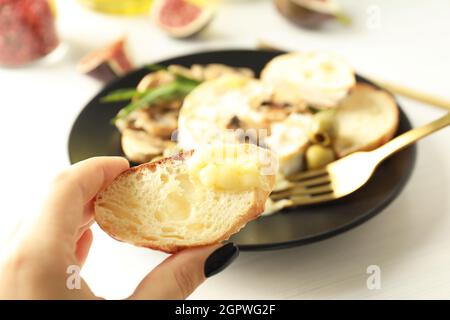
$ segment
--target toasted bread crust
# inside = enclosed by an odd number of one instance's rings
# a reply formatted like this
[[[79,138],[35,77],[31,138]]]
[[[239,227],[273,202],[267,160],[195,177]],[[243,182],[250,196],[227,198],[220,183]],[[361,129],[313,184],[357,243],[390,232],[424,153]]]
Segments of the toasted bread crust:
[[[399,123],[400,115],[396,100],[393,95],[381,89],[375,87],[369,84],[363,83],[359,83],[351,90],[355,90],[356,88],[360,88],[364,90],[370,89],[382,94],[391,102],[384,106],[392,108],[395,117],[394,124],[389,130],[383,133],[379,138],[364,145],[356,147],[356,146],[348,148],[341,149],[335,148],[336,155],[340,158],[348,155],[351,153],[359,151],[370,151],[375,149],[392,139],[397,131]]]
[[[336,155],[340,158],[344,157],[354,152],[361,151],[371,151],[379,147],[389,141],[394,137],[398,127],[398,122],[396,126],[395,126],[384,135],[382,136],[377,140],[372,143],[371,143],[359,148],[350,148],[342,150],[336,150]]]
[[[187,245],[167,244],[161,245],[151,241],[131,241],[123,238],[113,232],[113,228],[107,223],[103,223],[100,218],[99,220],[96,211],[95,218],[100,228],[113,238],[119,241],[130,243],[134,245],[144,247],[169,253],[175,253],[188,248],[202,247],[220,243],[227,240],[234,234],[244,227],[248,222],[257,218],[264,210],[265,202],[271,191],[259,189],[255,192],[253,204],[245,213],[241,215],[225,233],[219,237],[214,239],[208,239],[207,241],[199,242],[194,245]],[[195,152],[192,150],[186,152],[182,152],[174,156],[154,161],[130,168],[117,177],[114,181],[125,178],[130,175],[145,169],[149,169],[153,172],[161,165],[172,165],[186,160]],[[275,182],[275,175],[267,176],[267,178],[270,186],[273,186]],[[102,197],[102,192],[107,190],[110,187],[106,187],[96,198],[94,204]]]

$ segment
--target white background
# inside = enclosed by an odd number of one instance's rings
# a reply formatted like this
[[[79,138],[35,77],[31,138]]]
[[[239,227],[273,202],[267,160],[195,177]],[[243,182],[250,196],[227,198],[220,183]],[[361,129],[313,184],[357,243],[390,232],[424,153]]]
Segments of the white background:
[[[257,0],[224,0],[214,21],[207,30],[194,40],[176,40],[168,38],[153,25],[148,17],[124,18],[95,14],[81,8],[72,0],[60,0],[58,28],[67,50],[59,62],[17,69],[0,69],[0,124],[1,158],[0,192],[1,238],[17,218],[37,211],[49,181],[60,170],[68,166],[67,139],[73,121],[82,108],[101,87],[99,83],[76,72],[75,65],[82,55],[127,33],[130,51],[138,64],[209,48],[254,47],[259,38],[292,49],[332,51],[345,57],[360,73],[379,77],[450,98],[450,2],[410,0],[380,1],[342,0],[343,7],[353,17],[353,26],[345,27],[332,23],[319,32],[302,30],[290,24],[275,11],[271,1]],[[411,179],[401,195],[379,215],[363,225],[346,233],[322,242],[286,250],[255,253],[241,253],[239,259],[224,272],[208,280],[191,298],[249,299],[254,298],[323,298],[327,299],[360,298],[450,298],[450,132],[448,128],[419,143],[417,164]],[[114,241],[94,227],[94,243],[83,272],[94,293],[109,298],[121,298],[130,294],[141,278],[166,256],[162,253],[134,247]],[[443,110],[401,98],[400,101],[415,127],[443,115]],[[373,263],[381,267],[382,290],[368,290],[366,286],[366,268]],[[370,13],[379,10],[381,23],[373,25]]]

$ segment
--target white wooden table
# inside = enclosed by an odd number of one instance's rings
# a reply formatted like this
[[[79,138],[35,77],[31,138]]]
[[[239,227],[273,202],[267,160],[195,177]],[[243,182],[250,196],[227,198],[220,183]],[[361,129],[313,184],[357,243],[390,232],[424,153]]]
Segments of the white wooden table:
[[[450,98],[449,86],[450,80],[450,1],[420,1],[342,0],[343,5],[353,17],[354,24],[347,28],[331,24],[320,32],[301,30],[291,25],[274,11],[271,1],[257,0],[223,0],[218,14],[208,30],[193,41],[179,41],[168,38],[150,23],[149,18],[123,18],[98,15],[82,9],[72,0],[59,0],[59,29],[67,49],[63,59],[46,67],[39,66],[11,70],[0,69],[1,146],[0,207],[1,220],[0,233],[2,237],[18,217],[37,211],[49,181],[60,170],[68,166],[67,139],[73,121],[85,104],[102,87],[99,83],[77,73],[74,66],[81,56],[127,32],[131,51],[137,64],[201,50],[217,48],[254,47],[258,39],[295,49],[332,51],[346,57],[360,73],[379,77]],[[224,272],[208,280],[191,298],[233,299],[270,298],[278,299],[411,298],[450,298],[450,132],[448,128],[419,143],[416,168],[407,186],[398,198],[380,214],[366,223],[346,233],[322,242],[286,250],[241,254],[238,260]],[[143,276],[164,258],[164,254],[119,243],[95,228],[95,240],[83,272],[86,279],[96,293],[108,298],[119,298],[127,296]],[[400,98],[401,103],[414,125],[420,125],[441,116],[444,111]],[[378,265],[381,269],[381,290],[369,290],[366,285],[368,265]]]

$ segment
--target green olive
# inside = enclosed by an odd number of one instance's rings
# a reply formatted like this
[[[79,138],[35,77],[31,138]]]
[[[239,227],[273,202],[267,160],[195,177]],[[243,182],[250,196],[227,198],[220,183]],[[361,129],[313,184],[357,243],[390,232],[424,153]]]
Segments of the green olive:
[[[310,130],[312,133],[325,132],[330,133],[332,130],[335,120],[335,110],[333,109],[328,109],[316,113],[313,116],[311,125]]]
[[[315,144],[319,144],[323,146],[327,146],[331,145],[331,138],[329,133],[327,132],[319,132],[312,134],[310,132],[309,137],[310,141]]]
[[[308,170],[318,169],[324,167],[335,160],[335,156],[333,151],[331,148],[325,147],[321,145],[316,144],[309,147],[306,152],[306,162]]]
[[[329,110],[324,110],[317,113],[313,115],[311,123],[309,129],[308,134],[309,138],[313,143],[328,146],[331,144],[331,137],[333,133],[334,121],[335,110],[331,109],[327,109]]]

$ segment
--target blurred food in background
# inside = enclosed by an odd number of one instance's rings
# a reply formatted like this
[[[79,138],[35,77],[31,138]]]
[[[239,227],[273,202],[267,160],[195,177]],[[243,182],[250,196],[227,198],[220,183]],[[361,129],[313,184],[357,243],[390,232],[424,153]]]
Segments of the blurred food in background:
[[[77,67],[80,72],[91,76],[101,81],[108,82],[131,71],[134,67],[126,52],[125,45],[126,37],[122,37],[110,45],[103,48],[101,48],[89,54],[82,58]]]
[[[171,36],[179,38],[190,37],[204,29],[211,20],[214,14],[215,1],[197,0],[157,0],[153,1],[149,1],[145,7],[147,13],[152,4],[152,16],[153,20],[160,28]],[[99,80],[105,82],[109,82],[119,76],[123,75],[134,68],[133,64],[127,54],[125,48],[125,38],[122,38],[107,46],[94,51],[82,58],[78,65],[78,70]],[[114,10],[111,8],[119,1],[110,1],[111,5],[108,10],[99,10],[105,12],[110,12],[118,13],[120,7],[126,8],[127,3],[130,5],[126,14],[130,14],[133,8],[137,8],[139,3],[142,5],[141,9],[144,10],[143,0],[137,1],[124,1],[116,5]],[[91,1],[82,0],[81,2],[86,4],[90,3],[93,8],[99,7],[110,2],[102,0]]]
[[[262,71],[260,80],[256,78],[252,70],[220,64],[193,65],[189,67],[175,65],[151,67],[151,72],[141,80],[136,88],[125,88],[111,93],[103,98],[101,102],[112,102],[129,101],[118,113],[113,122],[122,134],[121,146],[126,156],[136,163],[148,162],[162,155],[171,155],[181,149],[186,150],[195,149],[198,145],[211,142],[218,138],[225,138],[229,142],[240,141],[242,132],[250,128],[267,130],[268,137],[247,137],[254,143],[271,148],[278,153],[280,165],[280,175],[289,175],[299,170],[320,168],[337,158],[333,148],[340,140],[335,134],[335,109],[344,100],[355,85],[355,77],[353,69],[340,58],[323,53],[302,53],[298,52],[281,55],[271,60]],[[176,139],[171,135],[178,129]]]
[[[53,1],[49,0],[0,0],[0,64],[6,66],[21,66],[27,64],[45,56],[58,47],[59,41],[55,26],[55,9]]]
[[[85,6],[96,11],[106,13],[112,14],[133,15],[147,14],[149,11],[153,0],[77,0]]]
[[[157,26],[172,37],[183,38],[192,36],[203,30],[213,18],[216,5],[216,0],[77,0],[83,5],[96,11],[104,13],[130,15],[147,14],[151,13],[152,18]]]
[[[282,190],[289,185],[289,177],[299,172],[323,168],[330,163],[351,153],[364,150],[372,150],[390,140],[396,132],[399,116],[397,105],[391,95],[367,83],[357,83],[354,69],[338,56],[320,52],[292,52],[278,55],[270,60],[263,68],[258,79],[251,69],[222,64],[158,65],[146,66],[151,72],[144,76],[135,88],[126,87],[110,92],[101,98],[102,103],[125,103],[112,121],[121,134],[121,148],[127,158],[137,164],[144,163],[220,141],[227,143],[251,143],[275,151],[279,166],[276,176],[275,190]],[[290,204],[284,198],[278,198],[268,202],[265,214],[273,213]]]
[[[214,14],[214,1],[196,0],[155,0],[152,10],[152,15],[153,19],[157,25],[171,36],[181,38],[192,36],[203,30],[209,23],[212,19]]]
[[[238,75],[251,78],[254,76],[252,70],[245,68],[236,68],[221,64],[211,64],[201,65],[195,64],[188,68],[177,65],[171,65],[167,67],[157,66],[158,71],[151,72],[141,80],[136,89],[125,89],[111,94],[103,99],[104,102],[113,102],[132,99],[130,103],[121,110],[113,121],[122,134],[121,142],[123,151],[129,159],[137,163],[143,163],[162,155],[171,155],[178,150],[172,135],[178,127],[179,112],[185,97],[202,82],[219,78],[226,75]]]
[[[300,26],[308,28],[318,28],[324,23],[330,20],[336,20],[345,25],[350,23],[350,19],[343,13],[337,1],[335,0],[274,0],[274,4],[280,13],[292,22]]]
[[[261,78],[265,81],[272,84],[276,89],[276,99],[294,104],[304,101],[318,109],[333,108],[341,100],[346,96],[349,90],[355,83],[354,73],[352,67],[347,64],[338,57],[327,53],[302,53],[296,52],[278,56],[268,63],[261,74]]]

